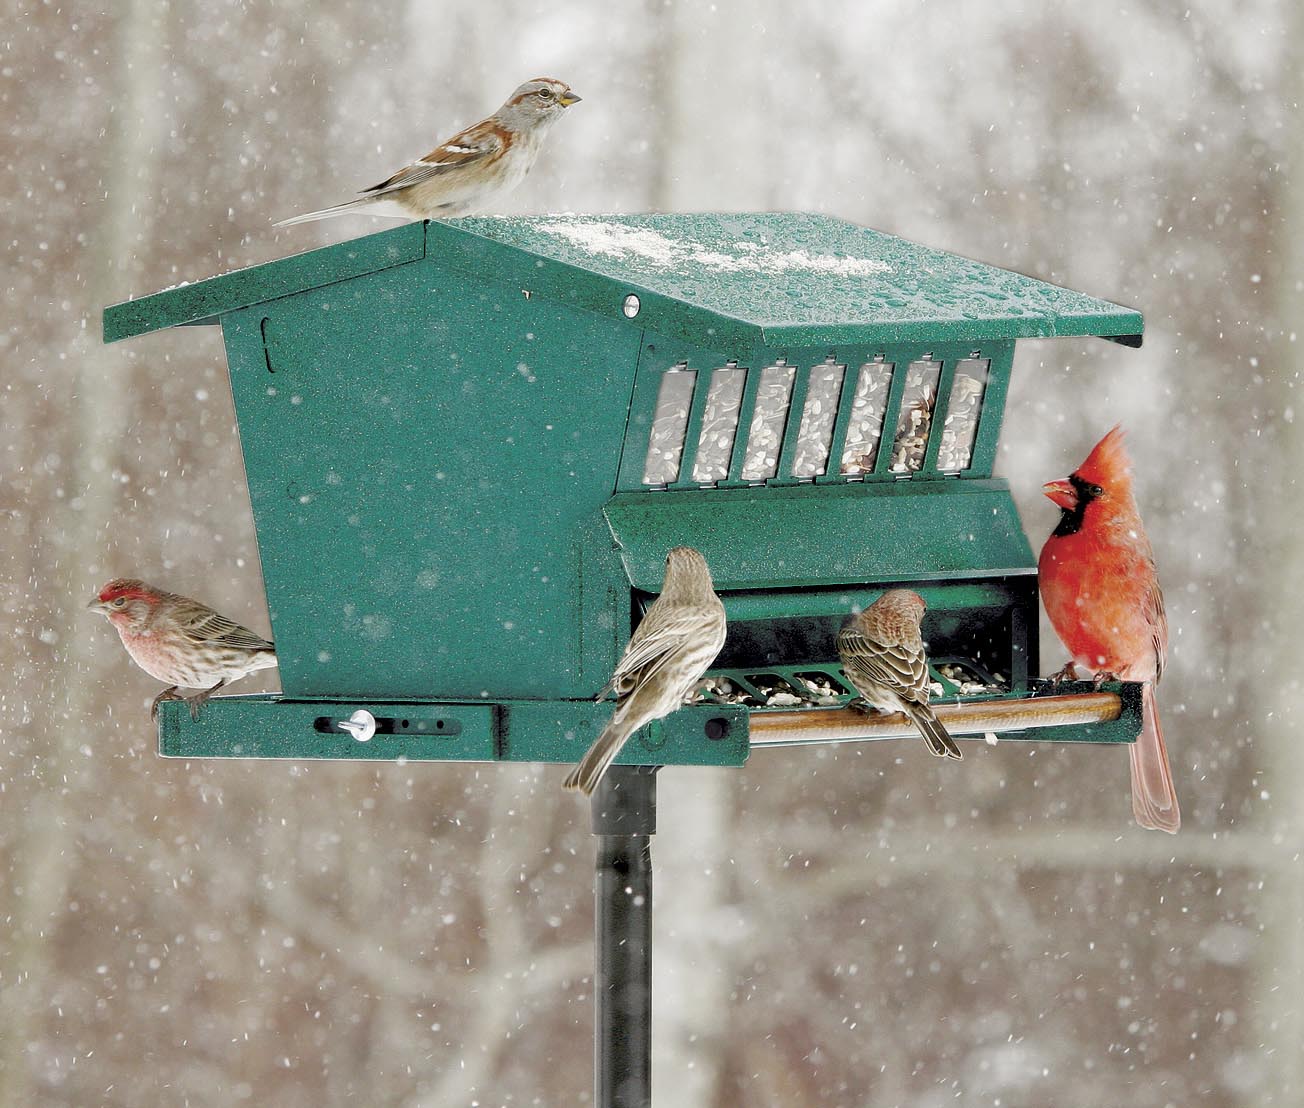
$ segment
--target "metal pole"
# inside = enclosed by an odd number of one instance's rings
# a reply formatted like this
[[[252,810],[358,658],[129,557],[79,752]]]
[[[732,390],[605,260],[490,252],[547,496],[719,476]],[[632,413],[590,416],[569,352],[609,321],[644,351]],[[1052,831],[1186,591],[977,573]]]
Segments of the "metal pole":
[[[651,951],[652,883],[650,838],[655,832],[655,775],[658,767],[642,766],[611,766],[592,798],[593,833],[599,837],[595,876],[595,1108],[651,1108]]]

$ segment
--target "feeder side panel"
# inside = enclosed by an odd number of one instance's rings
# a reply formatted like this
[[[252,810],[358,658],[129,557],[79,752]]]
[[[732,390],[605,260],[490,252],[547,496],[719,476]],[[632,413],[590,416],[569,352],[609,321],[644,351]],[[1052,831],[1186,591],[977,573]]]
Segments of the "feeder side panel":
[[[591,695],[606,677],[581,676],[578,546],[614,487],[640,334],[588,312],[524,296],[519,289],[450,272],[431,258],[224,316],[233,387],[284,692],[297,697],[556,697]]]

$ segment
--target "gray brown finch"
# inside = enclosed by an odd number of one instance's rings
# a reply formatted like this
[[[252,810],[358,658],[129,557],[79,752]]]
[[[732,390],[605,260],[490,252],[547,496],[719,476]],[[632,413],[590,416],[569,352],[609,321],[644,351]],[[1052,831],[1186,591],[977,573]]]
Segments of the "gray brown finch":
[[[150,718],[156,718],[160,701],[187,699],[192,717],[197,719],[200,706],[218,689],[253,672],[277,665],[273,644],[195,600],[152,587],[137,579],[115,579],[106,584],[87,606],[104,615],[114,627],[132,659],[145,672],[170,686],[153,699]],[[177,688],[202,689],[198,696],[184,697],[177,693]]]
[[[1047,615],[1072,657],[1055,679],[1071,677],[1079,665],[1093,674],[1098,682],[1111,676],[1142,683],[1142,731],[1129,749],[1133,814],[1139,826],[1174,833],[1180,828],[1180,810],[1153,693],[1165,665],[1168,627],[1151,545],[1146,535],[1132,491],[1131,468],[1120,427],[1115,427],[1095,446],[1085,461],[1068,478],[1047,483],[1042,491],[1061,508],[1061,519],[1042,549],[1039,561],[1039,584]]]
[[[726,637],[725,609],[714,591],[711,573],[703,556],[690,547],[675,547],[667,556],[663,587],[634,632],[608,685],[596,696],[599,701],[614,689],[617,705],[611,720],[563,784],[590,795],[629,737],[640,728],[675,711],[690,696],[722,648]]]
[[[963,755],[930,706],[930,679],[920,628],[926,604],[916,592],[903,589],[888,590],[861,613],[850,617],[838,635],[837,644],[846,677],[867,704],[891,712],[902,712],[915,723],[935,756],[960,759]]]
[[[434,219],[462,215],[482,208],[493,195],[512,189],[522,181],[534,163],[546,133],[570,106],[582,100],[562,81],[545,77],[526,82],[490,117],[463,130],[420,159],[408,165],[384,181],[365,190],[356,199],[280,221],[276,226],[286,226],[346,214],[359,214],[410,219]]]

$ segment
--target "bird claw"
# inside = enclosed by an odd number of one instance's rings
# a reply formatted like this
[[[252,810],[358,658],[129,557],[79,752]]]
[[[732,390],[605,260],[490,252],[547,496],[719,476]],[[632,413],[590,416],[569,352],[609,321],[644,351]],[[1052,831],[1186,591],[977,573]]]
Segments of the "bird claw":
[[[1116,682],[1120,679],[1110,671],[1102,671],[1094,675],[1092,681],[1094,691],[1099,691],[1104,684],[1112,682]]]
[[[864,697],[858,696],[853,698],[846,703],[845,708],[850,710],[857,711],[867,715],[872,713],[874,709]]]
[[[175,691],[175,687],[165,690],[157,695],[151,703],[150,715],[151,721],[157,722],[160,703],[164,701],[179,700],[186,699]]]
[[[1050,675],[1046,680],[1053,686],[1058,686],[1066,682],[1075,681],[1077,677],[1076,672],[1076,664],[1070,659],[1063,668]]]
[[[202,707],[220,689],[226,684],[224,678],[209,688],[192,697],[187,698],[192,721],[198,721]]]

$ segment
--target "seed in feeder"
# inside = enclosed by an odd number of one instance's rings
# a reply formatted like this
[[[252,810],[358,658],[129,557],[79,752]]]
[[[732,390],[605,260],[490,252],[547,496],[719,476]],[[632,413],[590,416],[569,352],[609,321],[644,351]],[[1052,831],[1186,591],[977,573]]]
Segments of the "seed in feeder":
[[[841,474],[860,474],[873,472],[885,416],[887,395],[891,384],[893,365],[881,362],[870,362],[860,367],[852,404],[852,415],[848,426],[840,468]]]
[[[797,677],[808,696],[803,694],[804,701],[815,705],[826,706],[838,703],[842,695],[842,690],[835,688],[829,678],[822,676],[816,677],[798,674]]]
[[[837,364],[830,358],[826,362],[811,369],[806,402],[801,419],[793,468],[793,477],[815,477],[826,473],[837,410],[837,402],[845,376],[845,367]]]
[[[713,484],[727,478],[739,421],[742,396],[747,372],[731,363],[712,372],[692,474],[694,481],[700,484]]]
[[[977,695],[985,695],[1007,691],[1002,683],[989,685],[978,679],[978,675],[961,664],[943,663],[936,667],[938,673],[957,687],[958,694],[962,696]]]
[[[941,367],[939,362],[925,360],[910,363],[902,397],[901,412],[894,441],[890,470],[895,473],[913,473],[922,468],[936,402],[936,392]]]
[[[777,475],[778,455],[787,418],[795,368],[781,363],[766,367],[762,372],[747,442],[746,455],[741,477],[749,481],[762,481]]]
[[[688,413],[697,377],[696,371],[687,369],[686,363],[681,363],[663,374],[650,434],[642,484],[647,485],[661,485],[673,482],[678,479],[688,420]]]
[[[970,466],[981,408],[981,399],[984,392],[990,363],[985,359],[966,359],[957,364],[943,428],[938,457],[938,469],[945,472],[959,472]]]

